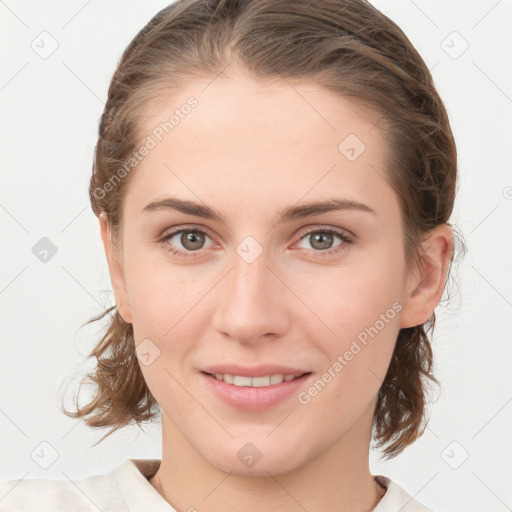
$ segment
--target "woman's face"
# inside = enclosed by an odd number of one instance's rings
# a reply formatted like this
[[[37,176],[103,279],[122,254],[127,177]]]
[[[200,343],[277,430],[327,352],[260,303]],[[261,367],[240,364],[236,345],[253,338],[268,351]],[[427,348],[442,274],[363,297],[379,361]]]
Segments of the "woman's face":
[[[111,271],[119,312],[133,327],[139,361],[149,389],[162,408],[163,428],[215,467],[236,474],[266,475],[266,470],[274,474],[295,469],[333,447],[367,446],[377,394],[388,368],[399,329],[405,325],[406,298],[415,287],[406,272],[401,215],[397,196],[386,180],[386,146],[377,127],[347,100],[312,84],[281,81],[262,83],[241,75],[197,83],[149,110],[144,118],[141,146],[145,144],[125,196],[122,224],[122,263]],[[209,374],[228,374],[222,381]]]

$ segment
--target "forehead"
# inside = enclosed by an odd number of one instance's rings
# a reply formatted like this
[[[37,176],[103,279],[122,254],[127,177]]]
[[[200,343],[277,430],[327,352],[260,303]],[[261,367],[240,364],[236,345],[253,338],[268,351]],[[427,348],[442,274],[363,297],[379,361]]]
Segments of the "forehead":
[[[233,140],[225,135],[230,134],[246,145],[238,150],[242,156],[249,151],[271,145],[275,148],[281,144],[284,150],[289,143],[300,142],[295,151],[308,150],[323,145],[336,146],[350,132],[376,148],[382,146],[378,131],[373,128],[382,115],[358,103],[326,89],[311,81],[275,78],[271,79],[257,79],[240,72],[233,76],[221,76],[194,82],[178,92],[170,94],[164,92],[151,104],[144,109],[141,121],[141,136],[151,134],[172,117],[172,129],[162,134],[166,142],[179,144],[189,137],[191,131],[202,138],[202,147],[232,147]],[[190,109],[187,104],[190,98],[194,98],[195,106]]]
[[[359,200],[372,195],[376,201],[394,200],[392,191],[387,182],[385,167],[388,149],[376,124],[380,114],[362,108],[357,104],[312,82],[277,79],[263,81],[241,74],[229,77],[221,76],[192,83],[178,93],[164,94],[146,109],[140,123],[141,142],[152,140],[154,146],[138,165],[128,195],[139,202],[169,192],[193,199],[200,198],[209,204],[226,205],[245,193],[244,204],[276,202],[283,196],[296,201],[307,195],[307,200],[326,196],[335,188],[349,199]]]

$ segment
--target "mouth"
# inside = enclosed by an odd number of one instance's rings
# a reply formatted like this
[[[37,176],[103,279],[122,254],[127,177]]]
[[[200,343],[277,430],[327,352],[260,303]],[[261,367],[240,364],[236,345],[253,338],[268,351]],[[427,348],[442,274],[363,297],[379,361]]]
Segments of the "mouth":
[[[303,376],[312,373],[310,372],[306,372],[298,374],[272,374],[260,376],[251,376],[216,373],[202,372],[217,380],[240,387],[253,387],[257,388],[266,387],[282,384],[284,382],[290,382]]]
[[[201,379],[205,392],[215,400],[219,400],[230,407],[244,411],[261,411],[270,409],[280,403],[289,401],[298,395],[300,389],[310,384],[313,373],[287,369],[282,373],[263,371],[261,367],[256,371],[244,370],[240,368],[232,373],[222,373],[218,371],[200,371]]]

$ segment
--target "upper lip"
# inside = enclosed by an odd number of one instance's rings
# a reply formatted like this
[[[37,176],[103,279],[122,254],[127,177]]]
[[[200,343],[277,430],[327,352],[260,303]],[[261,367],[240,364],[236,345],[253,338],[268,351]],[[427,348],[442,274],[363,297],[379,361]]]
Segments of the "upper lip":
[[[258,377],[278,374],[299,376],[310,372],[302,369],[270,364],[254,366],[245,366],[224,364],[222,365],[216,365],[203,368],[202,371],[212,374],[226,374],[236,376]]]

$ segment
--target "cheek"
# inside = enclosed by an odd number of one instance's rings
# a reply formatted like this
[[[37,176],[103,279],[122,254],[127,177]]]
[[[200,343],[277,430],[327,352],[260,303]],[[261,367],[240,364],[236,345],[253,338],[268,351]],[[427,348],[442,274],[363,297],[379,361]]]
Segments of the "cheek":
[[[152,265],[140,258],[131,262],[131,267],[127,267],[131,272],[127,287],[132,318],[135,343],[139,357],[140,365],[145,380],[154,397],[164,410],[172,410],[177,407],[185,415],[189,409],[193,409],[189,396],[179,384],[183,378],[184,367],[194,346],[194,342],[200,335],[194,331],[200,327],[193,319],[194,306],[198,303],[205,292],[200,285],[183,278],[182,272],[167,265],[163,267],[156,262]],[[149,365],[141,355],[146,352],[150,354]]]
[[[130,247],[128,241],[125,262],[125,274],[127,295],[137,343],[143,337],[153,337],[164,340],[170,337],[173,333],[176,325],[179,325],[180,319],[186,320],[185,316],[195,303],[199,301],[202,287],[193,279],[183,271],[184,267],[174,266],[166,260],[165,250],[147,250]]]
[[[343,276],[329,284],[329,290],[340,290],[327,295],[317,294],[318,311],[322,311],[322,319],[335,332],[327,336],[317,337],[317,343],[325,356],[324,365],[315,384],[304,392],[301,403],[309,403],[317,416],[324,418],[324,435],[328,435],[331,430],[338,432],[346,428],[360,416],[376,396],[386,375],[393,352],[399,330],[399,318],[401,307],[398,291],[392,279],[387,275],[368,272]],[[338,424],[337,418],[344,418]]]
[[[377,259],[362,258],[354,264],[330,269],[327,273],[325,269],[302,281],[303,287],[297,291],[300,296],[307,298],[307,303],[312,311],[317,314],[331,330],[335,339],[344,340],[355,337],[377,323],[377,328],[382,329],[381,315],[385,315],[385,326],[393,324],[396,329],[398,325],[398,313],[401,308],[402,294],[403,270],[400,263],[395,256],[391,255],[387,258],[381,256]]]
[[[403,280],[403,271],[402,262],[392,253],[387,256],[381,252],[378,258],[361,260],[357,264],[338,269],[319,279],[314,279],[301,293],[307,297],[312,310],[321,318],[324,336],[316,336],[317,342],[327,357],[328,365],[332,366],[337,362],[336,369],[331,367],[331,373],[344,376],[337,380],[341,387],[363,393],[365,387],[368,394],[377,390],[384,378],[394,349],[399,330],[400,312],[402,308],[401,284]],[[325,329],[324,324],[329,327],[330,332]],[[315,324],[320,324],[315,318]]]

